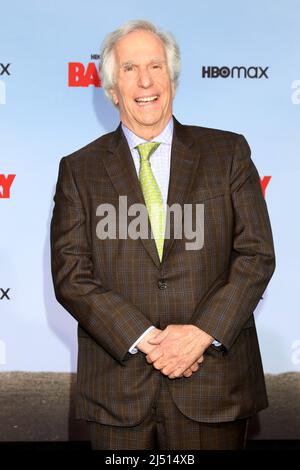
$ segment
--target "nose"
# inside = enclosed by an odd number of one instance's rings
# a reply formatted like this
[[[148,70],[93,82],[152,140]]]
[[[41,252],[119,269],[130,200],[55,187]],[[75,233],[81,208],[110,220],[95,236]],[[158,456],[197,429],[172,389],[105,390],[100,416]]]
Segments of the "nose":
[[[144,68],[139,70],[138,83],[139,86],[143,88],[147,88],[151,86],[153,83],[152,77],[150,71],[146,68]]]

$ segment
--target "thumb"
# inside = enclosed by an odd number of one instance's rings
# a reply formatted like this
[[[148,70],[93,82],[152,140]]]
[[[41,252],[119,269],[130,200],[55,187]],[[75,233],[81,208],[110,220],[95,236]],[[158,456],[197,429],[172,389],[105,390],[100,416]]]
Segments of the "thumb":
[[[148,340],[148,343],[153,344],[160,344],[167,335],[168,334],[165,330],[159,333],[155,336]]]

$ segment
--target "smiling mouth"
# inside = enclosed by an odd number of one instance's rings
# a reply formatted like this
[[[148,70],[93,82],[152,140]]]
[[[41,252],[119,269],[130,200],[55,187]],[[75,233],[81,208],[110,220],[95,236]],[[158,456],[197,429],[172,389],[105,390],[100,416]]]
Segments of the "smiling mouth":
[[[139,106],[143,106],[151,104],[155,102],[159,99],[159,95],[151,95],[153,96],[144,97],[140,97],[135,99],[135,101]]]

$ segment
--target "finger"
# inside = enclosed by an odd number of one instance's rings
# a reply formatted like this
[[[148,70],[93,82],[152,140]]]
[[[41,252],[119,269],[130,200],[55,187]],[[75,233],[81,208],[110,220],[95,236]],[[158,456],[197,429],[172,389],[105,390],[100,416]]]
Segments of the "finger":
[[[159,359],[152,364],[154,368],[161,371],[164,375],[168,375],[172,371],[174,371],[174,366],[170,367],[170,365],[169,361],[164,358],[160,358],[162,359]]]
[[[176,369],[175,371],[168,375],[168,377],[172,379],[177,378],[179,378],[184,372],[184,371],[181,367],[180,369]]]
[[[167,330],[163,330],[163,331],[157,334],[157,335],[150,339],[148,341],[149,344],[159,344],[164,340],[168,333],[168,332],[165,331]]]
[[[176,357],[170,356],[165,352],[163,352],[163,355],[158,360],[154,361],[153,365],[154,365],[161,370],[164,369],[163,372],[166,376],[173,372],[180,367],[182,368],[182,373],[188,367],[184,367],[178,363],[178,359]]]
[[[151,364],[156,361],[163,356],[163,351],[160,350],[162,349],[156,348],[155,349],[150,352],[150,353],[146,355],[146,359],[149,364]]]
[[[185,376],[183,377],[188,377],[192,376],[193,372],[192,372],[191,368],[183,372],[180,377]]]
[[[173,360],[169,360],[168,358],[164,357],[153,363],[154,367],[158,368],[163,374],[167,376],[173,372],[174,372],[177,367],[178,369],[178,363]]]
[[[195,372],[199,369],[199,366],[197,362],[193,364],[185,371],[184,370],[183,374],[180,375],[182,376],[189,377]]]
[[[184,370],[181,368],[174,369],[172,373],[165,374],[170,378],[183,377],[183,376],[188,377],[189,377],[195,372],[199,369],[199,364],[203,362],[204,358],[204,356],[201,356],[199,359],[188,368]]]

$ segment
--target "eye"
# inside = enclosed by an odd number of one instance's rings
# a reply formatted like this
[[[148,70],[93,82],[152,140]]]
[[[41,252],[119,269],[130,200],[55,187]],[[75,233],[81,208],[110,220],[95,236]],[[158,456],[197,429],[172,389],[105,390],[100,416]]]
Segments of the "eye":
[[[155,69],[161,69],[162,68],[161,64],[153,64],[152,68]]]
[[[124,67],[124,71],[127,72],[133,71],[134,68],[133,65],[128,65]]]

